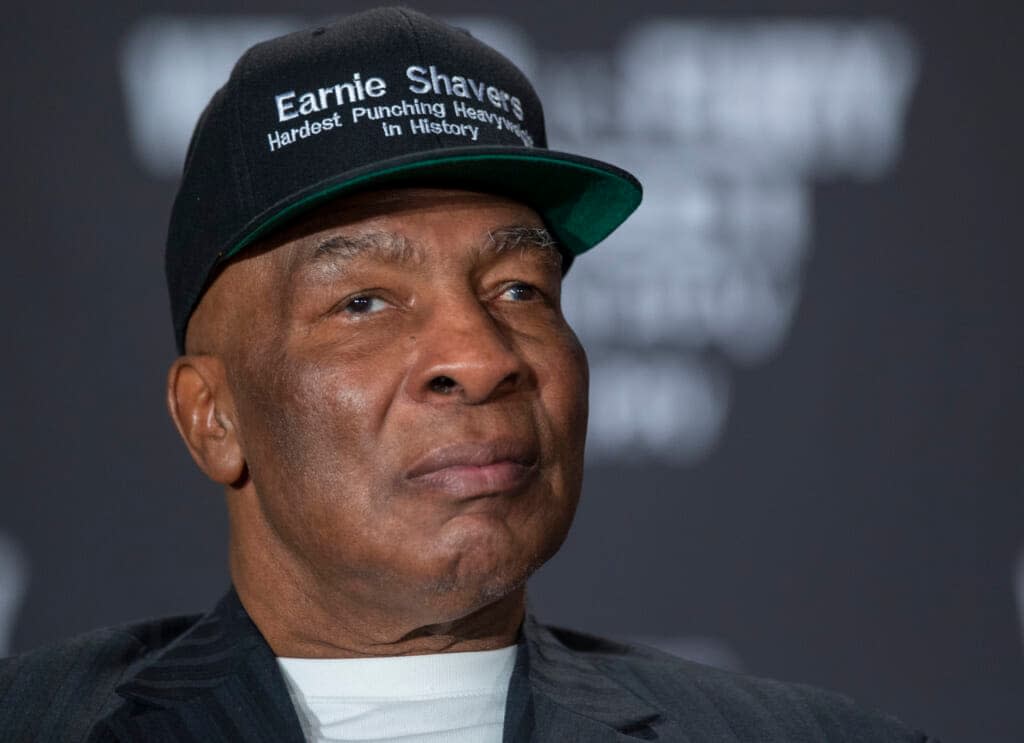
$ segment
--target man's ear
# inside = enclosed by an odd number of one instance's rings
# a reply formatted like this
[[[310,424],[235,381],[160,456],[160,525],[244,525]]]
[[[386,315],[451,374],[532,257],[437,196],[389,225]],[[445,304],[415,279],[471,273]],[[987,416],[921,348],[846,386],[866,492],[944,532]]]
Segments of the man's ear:
[[[239,481],[245,473],[245,459],[236,424],[234,407],[223,364],[218,357],[207,355],[185,355],[175,360],[169,371],[167,385],[167,404],[171,417],[197,465],[211,480],[229,486]]]

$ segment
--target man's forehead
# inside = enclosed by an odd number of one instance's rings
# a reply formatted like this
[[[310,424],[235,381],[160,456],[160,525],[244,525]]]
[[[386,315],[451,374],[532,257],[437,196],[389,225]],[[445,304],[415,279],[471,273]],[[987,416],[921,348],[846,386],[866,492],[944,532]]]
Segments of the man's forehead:
[[[540,217],[529,205],[511,198],[491,193],[457,189],[421,187],[405,187],[361,192],[333,199],[312,211],[283,232],[293,238],[318,231],[327,227],[366,222],[376,219],[400,220],[406,216],[411,217],[423,211],[442,212],[476,207],[506,211],[517,216],[516,221],[543,223]]]
[[[521,202],[487,193],[448,189],[405,188],[364,193],[337,200],[318,209],[279,235],[267,248],[285,248],[274,251],[289,275],[304,268],[349,262],[360,257],[391,263],[423,264],[426,246],[412,228],[427,212],[448,232],[458,233],[458,247],[485,257],[518,248],[561,266],[562,261],[558,245],[536,212]],[[480,219],[466,217],[475,212]]]

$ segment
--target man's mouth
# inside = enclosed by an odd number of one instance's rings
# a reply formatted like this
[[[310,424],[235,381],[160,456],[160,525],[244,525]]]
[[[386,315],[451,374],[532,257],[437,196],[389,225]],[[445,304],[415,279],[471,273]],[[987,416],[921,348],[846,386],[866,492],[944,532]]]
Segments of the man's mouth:
[[[412,466],[406,474],[406,479],[414,485],[432,490],[438,490],[457,498],[465,498],[509,492],[523,485],[535,472],[538,458],[536,447],[525,442],[511,439],[497,439],[486,442],[471,442],[445,445],[429,452]]]

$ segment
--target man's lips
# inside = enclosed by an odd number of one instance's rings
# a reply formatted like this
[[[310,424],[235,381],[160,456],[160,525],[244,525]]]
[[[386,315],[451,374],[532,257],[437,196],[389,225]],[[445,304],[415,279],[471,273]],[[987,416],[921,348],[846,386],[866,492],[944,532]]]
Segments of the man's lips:
[[[470,497],[509,491],[517,487],[533,474],[537,461],[537,452],[534,446],[526,442],[510,439],[503,439],[484,442],[474,442],[445,445],[429,452],[415,463],[407,472],[406,479],[413,484],[433,490],[439,490],[457,497]]]

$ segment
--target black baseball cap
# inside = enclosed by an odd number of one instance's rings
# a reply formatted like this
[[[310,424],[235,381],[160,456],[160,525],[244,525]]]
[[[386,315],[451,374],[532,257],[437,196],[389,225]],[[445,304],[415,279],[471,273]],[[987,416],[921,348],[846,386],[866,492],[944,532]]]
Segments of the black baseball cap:
[[[332,24],[279,37],[253,46],[237,62],[226,84],[216,92],[195,127],[170,220],[165,258],[176,340],[182,353],[189,318],[220,265],[268,233],[331,198],[361,190],[402,185],[439,185],[497,193],[523,202],[538,212],[569,259],[598,244],[639,206],[643,190],[634,175],[597,160],[547,149],[542,106],[530,82],[508,59],[464,31],[405,8],[381,8],[349,16]]]

